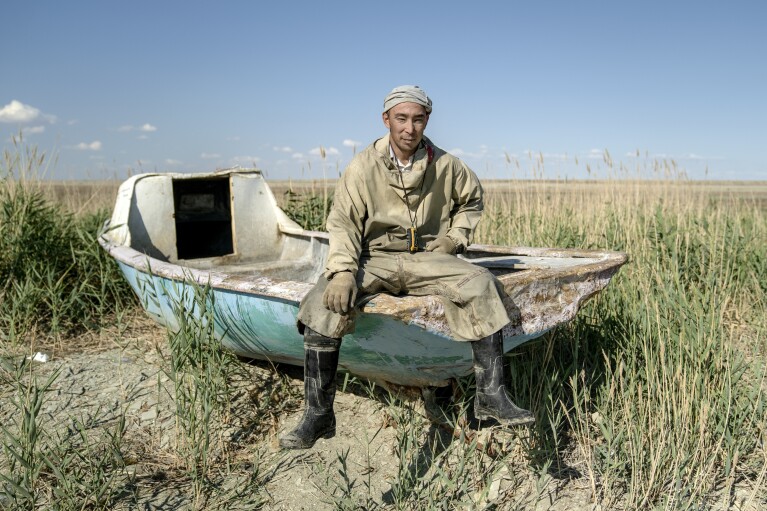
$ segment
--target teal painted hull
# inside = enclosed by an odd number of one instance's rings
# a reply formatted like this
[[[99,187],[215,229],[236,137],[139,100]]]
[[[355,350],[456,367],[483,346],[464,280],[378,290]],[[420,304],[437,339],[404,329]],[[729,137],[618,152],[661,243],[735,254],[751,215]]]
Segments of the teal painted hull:
[[[342,370],[380,383],[419,387],[447,385],[451,379],[465,376],[472,371],[471,349],[467,343],[452,340],[417,326],[409,325],[388,316],[363,312],[358,319],[355,333],[343,337],[339,365]],[[303,365],[303,339],[296,329],[297,302],[213,287],[211,291],[216,335],[224,347],[242,356],[297,365]],[[194,314],[200,314],[193,305],[194,285],[140,271],[124,263],[119,263],[122,272],[140,299],[147,313],[154,319],[172,330],[177,329],[179,304]],[[543,334],[543,330],[533,335],[524,335],[505,340],[506,350]]]

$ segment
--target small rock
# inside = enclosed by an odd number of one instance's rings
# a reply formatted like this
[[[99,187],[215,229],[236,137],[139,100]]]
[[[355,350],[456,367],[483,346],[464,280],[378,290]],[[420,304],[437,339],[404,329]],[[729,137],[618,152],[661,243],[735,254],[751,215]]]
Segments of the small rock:
[[[140,419],[142,422],[149,421],[154,421],[157,417],[157,410],[156,408],[152,408],[140,414]]]
[[[45,363],[49,361],[49,355],[45,353],[39,352],[36,352],[33,356],[26,357],[34,362]]]

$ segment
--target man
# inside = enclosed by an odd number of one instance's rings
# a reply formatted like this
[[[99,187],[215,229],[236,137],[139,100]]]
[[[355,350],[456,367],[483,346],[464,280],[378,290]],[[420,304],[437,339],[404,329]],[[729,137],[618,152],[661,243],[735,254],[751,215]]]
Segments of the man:
[[[505,390],[501,329],[510,321],[502,301],[505,295],[501,285],[489,271],[454,257],[469,245],[483,209],[482,189],[476,175],[462,162],[434,145],[424,134],[432,108],[432,100],[418,86],[400,86],[385,97],[382,118],[389,133],[356,155],[337,184],[333,206],[327,220],[330,242],[325,274],[301,302],[298,317],[299,329],[304,335],[305,357],[305,411],[298,426],[279,440],[282,447],[289,448],[309,448],[320,438],[331,438],[335,433],[336,425],[333,407],[339,350],[343,335],[353,332],[357,303],[377,293],[423,295],[438,295],[443,303],[448,324],[455,340],[471,341],[476,379],[475,415],[480,419],[492,417],[505,424],[520,425],[534,422],[533,414],[517,407]]]

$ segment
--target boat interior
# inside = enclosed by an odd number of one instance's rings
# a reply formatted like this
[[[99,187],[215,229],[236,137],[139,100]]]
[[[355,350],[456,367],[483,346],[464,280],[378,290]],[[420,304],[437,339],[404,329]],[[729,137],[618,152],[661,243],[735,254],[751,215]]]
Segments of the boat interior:
[[[277,205],[274,196],[259,171],[227,171],[219,174],[150,174],[138,176],[122,189],[110,224],[115,231],[109,235],[116,242],[126,245],[155,259],[198,269],[311,282],[315,282],[322,273],[327,249],[327,239],[321,236],[313,236],[287,217]],[[120,200],[127,202],[120,207]]]

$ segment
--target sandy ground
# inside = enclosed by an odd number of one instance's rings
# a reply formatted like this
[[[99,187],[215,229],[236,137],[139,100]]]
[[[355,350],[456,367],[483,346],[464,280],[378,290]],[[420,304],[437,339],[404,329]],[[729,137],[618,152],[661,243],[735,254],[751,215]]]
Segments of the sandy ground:
[[[210,480],[214,490],[196,500],[194,487],[177,450],[178,430],[174,415],[173,390],[166,374],[167,337],[164,329],[139,316],[122,328],[85,340],[79,347],[49,347],[50,361],[34,365],[38,377],[61,371],[45,398],[39,417],[49,439],[72,429],[75,420],[85,424],[91,439],[113,428],[124,414],[126,427],[121,449],[125,466],[112,489],[117,496],[109,508],[150,510],[215,509],[329,510],[334,509],[603,509],[593,504],[590,479],[583,475],[568,480],[539,474],[527,466],[521,444],[494,428],[480,430],[476,439],[509,454],[501,464],[494,457],[478,454],[467,459],[461,446],[464,439],[454,437],[449,428],[437,427],[425,420],[421,402],[393,407],[381,395],[374,397],[361,386],[349,385],[336,396],[338,432],[334,439],[320,440],[313,449],[304,451],[281,451],[276,440],[281,430],[294,426],[300,416],[302,393],[301,368],[272,367],[264,363],[240,363],[241,372],[232,384],[233,406],[230,413],[214,425],[215,439],[211,454],[214,459]],[[447,503],[432,502],[428,506],[429,478],[444,474],[461,479],[453,483],[470,488]],[[398,504],[397,495],[407,491],[400,483],[403,472],[422,477],[421,491],[409,494]],[[3,383],[0,422],[12,425],[11,385]],[[407,450],[412,455],[401,463],[400,455],[403,451],[403,417],[412,427],[418,442]],[[452,461],[442,461],[437,471],[431,462],[447,451],[455,451]],[[461,464],[471,463],[472,471],[460,472]]]

